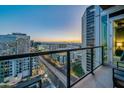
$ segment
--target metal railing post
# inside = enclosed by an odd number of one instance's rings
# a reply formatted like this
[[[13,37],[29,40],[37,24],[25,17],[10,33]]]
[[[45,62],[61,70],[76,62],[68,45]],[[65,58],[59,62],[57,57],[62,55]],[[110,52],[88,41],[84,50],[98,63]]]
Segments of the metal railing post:
[[[39,88],[42,88],[42,81],[40,79],[39,84]]]
[[[117,68],[119,68],[119,62],[117,62]]]
[[[67,51],[67,88],[70,88],[70,53],[71,52]]]
[[[93,69],[93,65],[94,63],[93,60],[94,62],[93,57],[93,48],[91,48],[91,72],[94,76]]]
[[[114,67],[112,70],[112,74],[113,84],[113,89],[115,87],[115,83],[114,76]]]
[[[104,46],[100,47],[102,48],[102,65],[104,65]]]

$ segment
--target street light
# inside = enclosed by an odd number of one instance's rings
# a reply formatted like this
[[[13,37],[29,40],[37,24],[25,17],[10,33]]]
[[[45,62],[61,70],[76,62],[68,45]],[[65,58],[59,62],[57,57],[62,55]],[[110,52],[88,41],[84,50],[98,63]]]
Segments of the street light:
[[[49,76],[46,74],[43,76],[46,78]]]

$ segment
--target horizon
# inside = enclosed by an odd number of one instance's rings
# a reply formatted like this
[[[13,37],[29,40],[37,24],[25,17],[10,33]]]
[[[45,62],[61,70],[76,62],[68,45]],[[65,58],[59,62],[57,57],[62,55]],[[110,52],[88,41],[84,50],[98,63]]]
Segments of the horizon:
[[[42,41],[34,40],[32,41],[39,42],[46,42],[50,43],[48,42],[56,43],[60,42],[65,43],[83,43],[80,41]]]
[[[0,6],[0,13],[1,11],[0,20],[0,26],[1,30],[0,34],[7,34],[15,32],[20,33],[24,33],[30,36],[31,36],[31,40],[43,42],[81,42],[81,18],[87,6],[83,5],[78,6],[76,5],[56,5],[58,6],[50,5],[37,5],[39,6],[33,5],[2,5],[4,6]]]

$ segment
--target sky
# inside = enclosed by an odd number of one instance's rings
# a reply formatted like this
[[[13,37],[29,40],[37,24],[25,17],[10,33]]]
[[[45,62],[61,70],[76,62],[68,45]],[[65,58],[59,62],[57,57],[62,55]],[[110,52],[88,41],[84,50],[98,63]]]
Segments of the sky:
[[[6,34],[10,34],[14,32],[25,33],[30,36],[31,36],[31,39],[36,41],[51,42],[81,42],[81,18],[87,6],[83,6],[75,5],[74,6],[68,5],[62,6],[64,5],[59,6],[55,5],[37,5],[23,6],[19,5],[13,6],[7,6],[1,5],[0,8],[0,33],[1,35]]]

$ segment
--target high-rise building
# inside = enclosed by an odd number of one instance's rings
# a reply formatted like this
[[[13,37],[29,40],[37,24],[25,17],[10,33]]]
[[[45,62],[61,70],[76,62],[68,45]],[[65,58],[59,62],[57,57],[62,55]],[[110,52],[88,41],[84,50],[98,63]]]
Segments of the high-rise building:
[[[116,52],[118,49],[122,51],[124,50],[124,31],[123,33],[124,27],[124,6],[115,5],[117,6],[111,5],[99,5],[101,6],[96,5],[92,5],[87,8],[82,18],[82,43],[83,41],[82,47],[99,46],[104,46],[104,59],[105,63],[109,64],[113,64],[114,62],[114,60],[119,61],[122,54],[120,53],[122,52],[118,53]],[[82,65],[85,71],[85,72],[90,70],[91,68],[91,51],[89,50],[84,50],[83,53],[83,58]],[[94,58],[93,58],[95,63],[94,64],[96,67],[97,65],[102,60],[98,59],[101,57],[101,50],[99,49],[94,49]],[[118,58],[119,54],[120,56],[118,60]]]
[[[86,10],[82,18],[82,38],[83,46],[81,47],[88,47],[99,46],[100,44],[100,29],[99,31],[100,27],[100,8],[99,6],[91,5],[93,6],[89,6]],[[91,70],[91,50],[84,50],[83,53],[83,58],[82,65],[85,71],[86,72]],[[98,54],[99,49],[95,49],[97,50],[94,50],[94,55],[95,53],[94,58],[95,61],[96,59],[95,57],[99,55]],[[96,65],[98,64],[93,64]]]
[[[30,52],[30,36],[28,36],[25,34],[18,33],[14,33],[12,34],[4,35],[0,35],[0,56],[11,55],[19,54],[28,53]],[[16,77],[14,76],[22,78],[28,76],[30,73],[30,67],[29,69],[30,65],[29,67],[30,63],[30,59],[28,58],[21,58],[19,59],[8,60],[2,61],[0,63],[0,80],[1,82],[5,81],[9,81],[10,80],[14,77]]]

